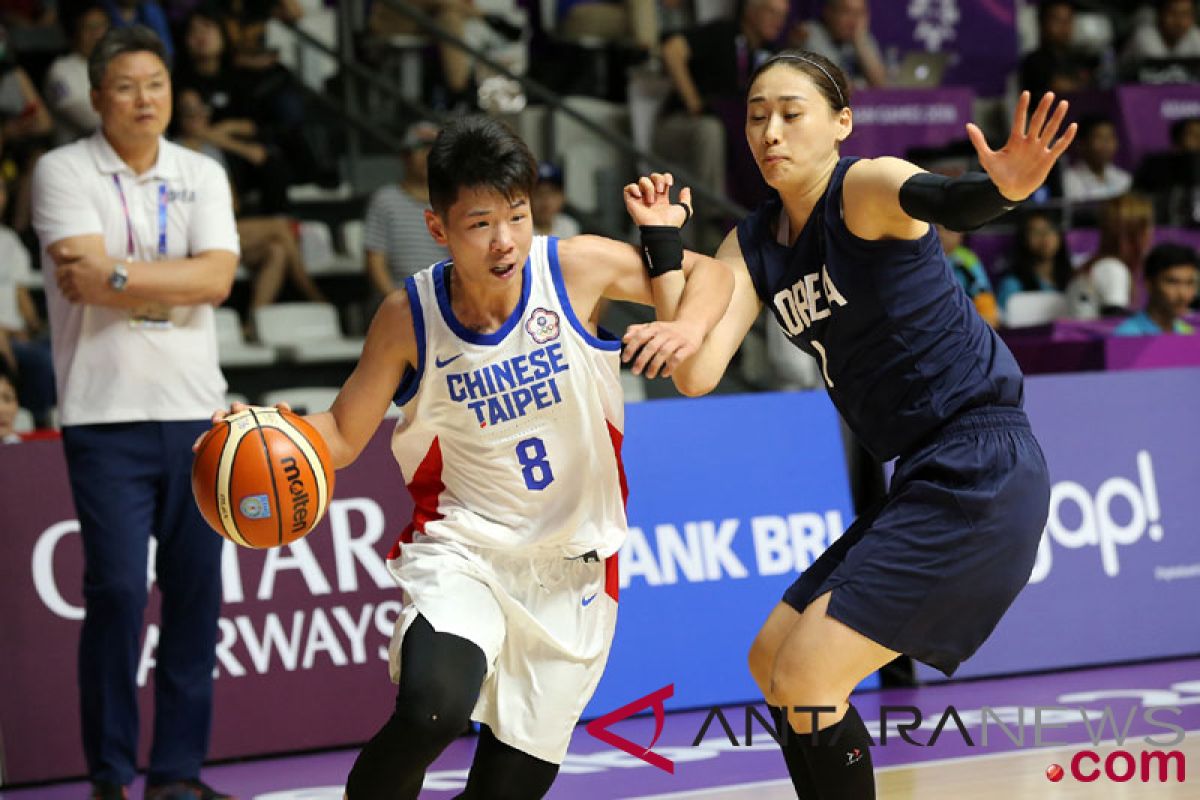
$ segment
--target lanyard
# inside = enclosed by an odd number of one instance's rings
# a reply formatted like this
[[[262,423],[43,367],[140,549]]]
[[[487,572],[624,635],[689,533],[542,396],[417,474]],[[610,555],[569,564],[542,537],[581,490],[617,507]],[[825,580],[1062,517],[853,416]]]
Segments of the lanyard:
[[[157,255],[160,260],[165,259],[167,254],[167,188],[165,183],[160,183],[158,187],[157,216],[158,228]],[[127,256],[132,259],[136,254],[135,241],[132,220],[126,197],[119,176],[114,173],[113,180],[120,198],[127,225]]]

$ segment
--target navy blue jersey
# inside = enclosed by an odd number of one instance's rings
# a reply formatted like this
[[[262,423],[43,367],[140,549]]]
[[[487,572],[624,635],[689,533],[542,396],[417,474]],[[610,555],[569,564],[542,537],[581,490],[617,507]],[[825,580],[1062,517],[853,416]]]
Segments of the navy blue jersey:
[[[841,158],[827,188],[793,246],[779,245],[774,231],[783,206],[777,197],[768,201],[737,225],[739,243],[757,293],[792,343],[818,359],[830,396],[851,429],[875,456],[884,460],[903,454],[963,409],[987,405],[1021,406],[1024,380],[1012,353],[974,309],[946,263],[936,231],[932,228],[918,240],[867,241],[849,232],[842,215],[842,185],[847,170],[857,159]]]

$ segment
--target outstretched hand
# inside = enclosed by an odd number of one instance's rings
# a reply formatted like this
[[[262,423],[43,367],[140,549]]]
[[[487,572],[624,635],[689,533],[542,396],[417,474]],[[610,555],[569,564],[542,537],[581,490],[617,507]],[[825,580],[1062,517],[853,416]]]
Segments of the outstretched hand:
[[[681,188],[679,195],[679,203],[672,203],[669,195],[673,182],[673,176],[669,173],[653,173],[649,176],[643,176],[637,182],[626,185],[623,191],[623,198],[627,210],[636,225],[657,225],[682,227],[689,217],[692,206],[690,187]]]
[[[1021,93],[1014,115],[1012,132],[1006,144],[997,152],[990,149],[980,128],[973,123],[967,123],[967,133],[978,154],[981,165],[1004,196],[1010,200],[1018,202],[1028,197],[1044,183],[1057,159],[1064,153],[1074,139],[1078,129],[1077,124],[1071,123],[1060,138],[1054,141],[1068,110],[1068,101],[1060,101],[1050,115],[1055,98],[1053,92],[1047,92],[1042,98],[1027,124],[1027,115],[1031,101],[1030,92]]]

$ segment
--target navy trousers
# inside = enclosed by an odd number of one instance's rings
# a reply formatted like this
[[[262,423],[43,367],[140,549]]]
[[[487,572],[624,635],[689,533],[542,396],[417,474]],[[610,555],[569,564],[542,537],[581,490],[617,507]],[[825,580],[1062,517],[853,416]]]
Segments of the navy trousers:
[[[62,433],[75,505],[80,522],[85,558],[84,590],[85,610],[78,660],[83,743],[91,781],[127,785],[135,776],[139,723],[136,678],[146,600],[149,537],[157,537],[156,574],[162,597],[161,632],[155,656],[155,718],[148,779],[151,784],[197,778],[208,747],[217,625],[221,598],[220,565],[222,539],[207,526],[195,505],[190,489],[191,443],[210,426],[207,420],[67,426]]]

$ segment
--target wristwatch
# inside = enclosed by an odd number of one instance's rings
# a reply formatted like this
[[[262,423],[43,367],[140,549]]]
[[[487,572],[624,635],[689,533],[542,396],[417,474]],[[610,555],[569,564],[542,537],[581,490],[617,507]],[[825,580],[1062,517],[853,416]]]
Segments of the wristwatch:
[[[118,261],[114,263],[112,272],[108,279],[109,287],[114,291],[119,292],[123,292],[128,282],[128,273],[124,262]]]

